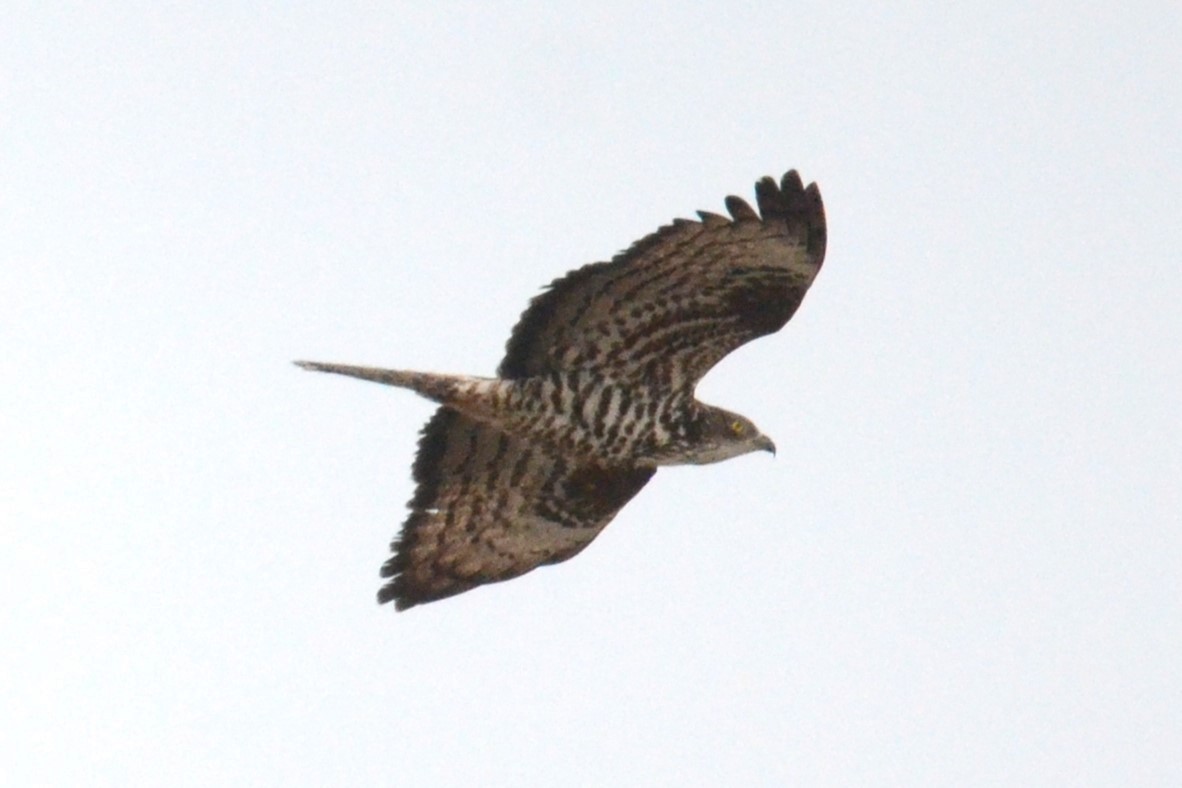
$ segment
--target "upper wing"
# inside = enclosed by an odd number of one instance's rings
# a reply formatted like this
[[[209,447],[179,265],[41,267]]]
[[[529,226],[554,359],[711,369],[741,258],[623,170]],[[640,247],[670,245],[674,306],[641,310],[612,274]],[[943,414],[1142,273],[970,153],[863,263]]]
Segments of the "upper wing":
[[[441,406],[423,430],[413,470],[417,490],[409,505],[411,511],[392,547],[395,554],[382,568],[382,577],[393,578],[378,592],[379,603],[393,600],[399,610],[466,591],[479,585],[513,578],[541,565],[567,560],[584,548],[656,472],[651,468],[607,468],[577,465]]]
[[[731,218],[700,212],[701,221],[678,220],[633,245],[610,262],[590,264],[554,281],[545,292],[534,298],[513,331],[498,374],[507,378],[528,377],[565,369],[590,368],[617,379],[692,386],[724,356],[747,341],[779,330],[796,310],[820,268],[825,254],[826,228],[822,202],[816,183],[804,188],[796,171],[789,171],[778,184],[768,176],[755,185],[758,213],[737,196],[725,199]]]

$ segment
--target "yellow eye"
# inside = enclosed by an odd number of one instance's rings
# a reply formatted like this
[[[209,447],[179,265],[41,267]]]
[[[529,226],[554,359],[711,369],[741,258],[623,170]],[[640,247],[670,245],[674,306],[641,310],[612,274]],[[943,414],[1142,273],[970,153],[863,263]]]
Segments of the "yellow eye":
[[[732,422],[730,426],[732,431],[735,435],[742,435],[744,431],[744,426],[741,422],[736,420]]]

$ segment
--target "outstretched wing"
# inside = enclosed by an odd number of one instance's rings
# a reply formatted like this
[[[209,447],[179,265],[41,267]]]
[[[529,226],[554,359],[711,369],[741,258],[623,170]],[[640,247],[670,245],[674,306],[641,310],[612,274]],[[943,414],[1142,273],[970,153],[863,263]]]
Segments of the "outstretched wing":
[[[590,264],[554,281],[545,292],[535,297],[513,331],[499,373],[504,378],[520,378],[573,369],[590,369],[621,381],[663,381],[676,387],[692,386],[723,357],[751,339],[777,331],[792,317],[822,265],[827,240],[822,198],[815,183],[804,188],[796,171],[789,171],[778,184],[768,176],[755,185],[758,213],[737,196],[725,199],[731,218],[700,212],[701,221],[678,220],[633,245],[610,262]]]
[[[394,601],[398,610],[463,592],[479,585],[513,578],[542,565],[563,561],[582,551],[656,472],[653,468],[606,468],[577,464],[441,407],[423,430],[413,470],[417,490],[409,505],[411,511],[392,547],[394,555],[382,568],[382,577],[392,578],[378,593],[378,602]]]

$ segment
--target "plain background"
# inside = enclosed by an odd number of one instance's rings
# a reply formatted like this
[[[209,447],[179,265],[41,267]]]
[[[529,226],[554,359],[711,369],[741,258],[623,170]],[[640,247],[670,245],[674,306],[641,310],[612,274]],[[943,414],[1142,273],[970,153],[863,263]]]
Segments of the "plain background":
[[[14,785],[952,785],[1179,784],[1182,780],[1182,259],[1182,19],[1176,2],[1014,4],[677,3],[185,4],[15,4],[0,29],[0,530],[2,781]],[[406,392],[298,371],[299,358],[490,375],[526,300],[563,271],[609,256],[676,216],[690,216],[791,167],[822,186],[831,228],[827,266],[789,327],[730,356],[701,386],[702,399],[745,413],[777,440],[780,454],[664,471],[576,561],[399,615],[374,603],[378,569],[403,516],[416,437],[432,406]]]

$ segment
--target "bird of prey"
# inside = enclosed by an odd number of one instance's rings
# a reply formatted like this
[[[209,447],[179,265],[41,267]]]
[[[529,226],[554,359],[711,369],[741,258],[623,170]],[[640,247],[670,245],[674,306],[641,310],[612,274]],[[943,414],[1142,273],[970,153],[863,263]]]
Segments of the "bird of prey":
[[[730,217],[699,211],[699,221],[679,219],[632,245],[609,262],[591,263],[558,279],[532,300],[511,334],[496,377],[474,377],[300,361],[299,366],[414,390],[441,405],[422,431],[412,473],[417,486],[406,519],[381,570],[380,603],[393,601],[399,611],[572,558],[589,544],[662,465],[713,463],[758,450],[775,451],[774,443],[743,416],[697,401],[693,393],[699,380],[726,355],[750,340],[780,330],[796,311],[823,263],[827,226],[819,190],[790,171],[778,182],[766,176],[755,184],[757,210],[735,195],[724,200]]]

